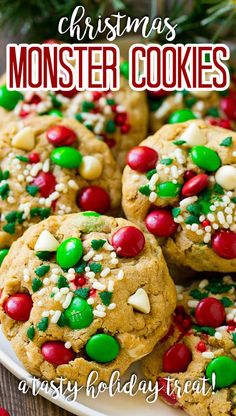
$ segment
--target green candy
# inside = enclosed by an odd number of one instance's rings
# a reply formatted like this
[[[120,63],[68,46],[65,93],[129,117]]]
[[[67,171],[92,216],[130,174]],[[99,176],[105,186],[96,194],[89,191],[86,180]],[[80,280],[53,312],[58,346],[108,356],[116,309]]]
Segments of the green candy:
[[[125,61],[120,64],[120,69],[121,75],[123,75],[128,81],[129,77],[129,62],[127,61]]]
[[[62,112],[60,110],[56,109],[53,109],[48,112],[48,114],[52,116],[56,116],[62,118],[63,116]]]
[[[68,269],[72,267],[77,263],[78,263],[81,258],[83,254],[83,248],[81,240],[77,238],[72,237],[72,238],[67,239],[61,243],[57,249],[56,256],[56,260],[59,265],[64,269]]]
[[[221,356],[212,360],[208,365],[206,369],[206,375],[212,385],[212,376],[214,372],[215,374],[215,387],[218,389],[224,388],[228,387],[232,385],[236,382],[236,361],[226,356]]]
[[[170,115],[168,122],[170,124],[180,123],[183,122],[197,118],[193,112],[189,109],[183,109],[176,111]]]
[[[16,106],[19,100],[21,100],[24,98],[22,94],[20,92],[7,89],[6,85],[4,85],[0,87],[0,106],[4,108],[9,111],[12,111]]]
[[[68,326],[72,329],[75,330],[86,328],[92,323],[93,319],[93,310],[91,306],[87,303],[87,301],[77,296],[75,297],[74,297],[69,307],[65,310],[64,314],[67,321]]]
[[[85,349],[88,356],[93,360],[97,362],[104,363],[110,362],[114,360],[118,355],[120,349],[119,344],[115,338],[109,335],[105,334],[95,334],[97,335],[93,335],[87,343]]]
[[[171,198],[175,197],[179,195],[181,189],[181,185],[177,183],[177,184],[174,183],[170,181],[166,182],[164,182],[158,185],[157,188],[157,193],[159,197],[164,198]]]
[[[1,249],[0,252],[0,267],[2,263],[7,254],[8,254],[9,250],[10,249]]]
[[[86,211],[82,213],[83,216],[92,217],[99,217],[102,215],[93,211]]]
[[[195,146],[191,149],[190,154],[193,162],[199,167],[207,171],[213,172],[219,169],[221,165],[221,160],[217,152],[205,146]]]
[[[71,147],[63,146],[64,147],[59,147],[54,149],[52,152],[50,157],[52,162],[55,164],[65,168],[72,169],[77,168],[81,165],[82,161],[82,156],[80,152],[75,149]]]

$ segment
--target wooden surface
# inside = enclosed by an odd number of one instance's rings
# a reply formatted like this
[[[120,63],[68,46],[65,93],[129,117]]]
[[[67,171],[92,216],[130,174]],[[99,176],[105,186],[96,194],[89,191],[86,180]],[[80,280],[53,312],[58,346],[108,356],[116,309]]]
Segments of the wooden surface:
[[[35,397],[29,392],[24,396],[18,389],[18,379],[16,378],[2,366],[0,364],[0,408],[2,407],[9,411],[11,416],[70,416],[71,414],[65,411],[54,405],[48,401],[39,396]],[[5,71],[5,47],[8,42],[18,42],[20,41],[19,37],[18,39],[9,38],[6,34],[0,32],[0,75]]]

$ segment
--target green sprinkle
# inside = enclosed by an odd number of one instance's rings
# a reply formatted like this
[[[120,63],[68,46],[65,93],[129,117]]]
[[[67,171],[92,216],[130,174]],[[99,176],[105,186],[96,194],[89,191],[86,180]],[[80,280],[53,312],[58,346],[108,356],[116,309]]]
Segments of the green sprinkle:
[[[216,183],[213,188],[213,192],[214,192],[219,195],[223,195],[224,194],[224,190],[221,185],[220,185]]]
[[[231,198],[231,201],[236,204],[236,197],[232,197],[234,198]]]
[[[35,269],[35,273],[38,277],[42,277],[50,270],[50,266],[48,265],[42,265]]]
[[[107,99],[106,101],[108,105],[112,106],[115,105],[115,100],[111,98],[112,99]]]
[[[156,173],[157,173],[157,170],[155,169],[151,169],[153,170],[148,171],[146,174],[147,179],[150,180],[152,176]]]
[[[63,327],[67,325],[67,318],[66,318],[64,313],[62,312],[58,321],[57,324],[59,327]]]
[[[220,144],[220,146],[229,147],[232,145],[233,141],[232,137],[228,136],[230,137],[226,137]]]
[[[81,274],[85,272],[86,265],[87,265],[86,261],[82,260],[75,268],[75,272],[79,274]]]
[[[51,252],[46,251],[42,251],[40,252],[36,252],[36,256],[41,260],[49,260],[51,258],[52,254]]]
[[[186,107],[191,108],[192,108],[195,103],[196,105],[197,99],[198,98],[190,96],[186,98],[185,101]]]
[[[194,215],[191,215],[187,217],[185,221],[185,223],[190,225],[195,224],[199,224],[200,222],[198,217]]]
[[[0,187],[0,197],[3,199],[1,200],[5,200],[8,196],[10,189],[8,184],[6,183],[1,186]]]
[[[43,285],[42,281],[40,279],[36,278],[34,278],[32,282],[32,288],[33,292],[37,292]]]
[[[164,158],[162,159],[161,159],[160,163],[164,165],[168,165],[167,166],[171,164],[172,164],[173,160],[174,159],[168,158]]]
[[[82,112],[88,112],[93,109],[94,109],[95,105],[93,102],[87,101],[83,101],[82,104]]]
[[[114,293],[107,291],[103,291],[105,292],[100,292],[99,295],[102,301],[102,302],[105,306],[109,306],[109,305],[111,301],[112,295]]]
[[[49,208],[41,208],[39,212],[39,215],[41,219],[45,219],[49,217],[51,213],[51,209]]]
[[[79,113],[78,112],[75,116],[75,119],[80,122],[83,122],[83,118],[81,114]]]
[[[201,205],[197,203],[193,204],[191,204],[187,206],[187,211],[196,216],[199,216],[201,214],[202,208],[201,210]]]
[[[175,145],[182,145],[186,143],[186,141],[184,140],[177,140],[173,142]]]
[[[81,288],[77,289],[74,293],[83,299],[87,299],[89,295],[90,289],[88,288]]]
[[[200,332],[205,333],[211,336],[215,336],[214,335],[216,331],[215,329],[211,327],[203,326],[193,325],[193,329],[194,329],[198,332]]]
[[[91,242],[91,246],[94,250],[98,250],[103,247],[106,242],[106,240],[101,239],[97,239],[96,241],[94,238]]]
[[[38,193],[39,189],[39,187],[37,186],[31,185],[27,185],[26,187],[26,191],[32,196],[34,196]]]
[[[207,297],[208,297],[208,292],[202,292],[198,289],[197,288],[190,291],[190,297],[191,295],[194,299],[201,300]]]
[[[35,331],[34,326],[30,326],[27,331],[27,336],[30,340],[34,340],[33,339],[35,335]]]
[[[144,195],[147,196],[149,196],[151,193],[151,189],[150,191],[149,185],[143,185],[139,188],[139,192]]]
[[[30,216],[33,217],[39,216],[39,214],[40,208],[36,207],[32,208],[31,208],[30,212]]]
[[[93,262],[89,264],[89,267],[92,272],[96,273],[100,273],[102,269],[102,265],[99,263]]]
[[[236,332],[235,332],[233,333],[232,334],[233,341],[234,343],[236,347]]]
[[[114,121],[112,120],[108,120],[105,127],[105,131],[108,133],[112,133],[111,134],[115,132],[116,130],[116,125]]]
[[[229,307],[233,305],[234,303],[232,300],[227,297],[224,297],[220,299],[221,303],[225,306],[223,307]]]
[[[176,207],[172,209],[172,214],[174,218],[178,217],[181,212],[181,209],[177,207]]]
[[[220,294],[229,292],[235,285],[231,284],[227,285],[228,284],[222,284],[222,282],[213,282],[204,288],[213,294]]]
[[[47,330],[49,322],[48,317],[43,317],[37,325],[37,329],[43,332],[45,332]]]
[[[9,212],[5,217],[5,220],[8,222],[12,223],[16,221],[17,217],[17,211],[13,211]]]
[[[9,223],[3,226],[3,230],[9,234],[12,235],[15,233],[15,223]]]
[[[2,178],[3,180],[7,180],[10,176],[10,172],[7,170],[2,173]],[[1,179],[1,175],[0,177]]]
[[[59,108],[63,105],[62,104],[57,98],[54,94],[50,93],[49,94],[49,95],[51,98],[52,103],[53,107],[58,108]]]
[[[57,287],[60,289],[64,287],[69,287],[69,284],[66,278],[62,275],[60,275],[60,276],[57,283]]]
[[[29,158],[28,157],[19,155],[19,156],[14,157],[19,160],[27,163],[28,161],[29,163]]]

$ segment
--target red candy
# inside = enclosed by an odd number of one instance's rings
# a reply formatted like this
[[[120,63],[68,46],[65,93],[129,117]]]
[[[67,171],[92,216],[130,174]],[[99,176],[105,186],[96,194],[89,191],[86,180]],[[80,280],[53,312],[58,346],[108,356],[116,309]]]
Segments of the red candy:
[[[178,402],[176,394],[173,392],[171,392],[171,387],[169,392],[168,390],[168,387],[167,380],[164,378],[159,377],[158,380],[159,393],[163,400],[170,404],[171,405],[176,405]]]
[[[216,328],[222,325],[225,319],[225,310],[223,304],[217,299],[212,297],[208,297],[201,300],[198,304],[195,310],[195,318],[198,324],[202,326],[209,326],[215,328]]]
[[[233,231],[225,230],[220,230],[215,233],[212,239],[212,247],[216,254],[217,254],[221,257],[227,259],[232,259],[236,258],[236,235]]]
[[[5,301],[4,306],[4,310],[7,315],[11,318],[17,321],[21,321],[26,322],[29,318],[30,314],[33,304],[31,297],[29,294],[21,293],[16,294],[12,295]]]
[[[157,91],[153,90],[155,91],[148,91],[148,95],[152,98],[159,98],[167,96],[170,94],[170,91],[166,91],[166,90],[161,89]]]
[[[29,162],[33,164],[36,163],[38,163],[40,160],[40,155],[37,153],[30,153],[28,156]]]
[[[55,177],[53,174],[49,172],[45,172],[41,171],[37,176],[32,183],[35,186],[37,186],[42,197],[46,198],[52,193],[55,191],[56,181]]]
[[[170,236],[177,231],[178,225],[179,224],[175,223],[172,215],[170,211],[166,209],[163,209],[159,208],[161,209],[156,209],[150,212],[146,218],[145,221],[146,226],[149,232],[150,232],[156,236],[161,237],[168,237]]]
[[[204,341],[199,341],[199,343],[197,345],[197,350],[200,352],[205,352],[206,350],[206,345]]]
[[[188,366],[192,360],[192,354],[190,350],[186,345],[181,343],[177,343],[166,351],[163,357],[163,370],[166,372],[171,373],[175,373],[182,372],[186,371]]]
[[[187,170],[186,172],[185,170],[184,177],[184,181],[188,181],[194,177],[195,175],[196,177],[196,173],[192,170]]]
[[[227,117],[231,120],[236,120],[236,100],[235,98],[231,96],[226,96],[228,97],[223,97],[220,102],[220,105],[221,109]]]
[[[158,158],[158,154],[155,150],[150,148],[146,146],[137,146],[132,149],[129,152],[127,156],[127,163],[130,167],[130,168],[139,172],[146,172],[154,168],[155,168]]]
[[[143,233],[135,227],[131,226],[126,226],[121,228],[113,234],[112,239],[112,245],[119,256],[128,258],[130,257],[134,257],[141,253],[144,247],[145,243],[145,239]]]
[[[73,145],[76,141],[77,140],[77,136],[74,131],[67,127],[62,125],[55,125],[48,129],[46,134],[47,136],[48,142],[51,144],[55,147],[64,146],[69,146]]]
[[[64,91],[61,90],[56,93],[63,95],[65,97],[69,98],[73,98],[78,92],[75,86],[74,88],[70,90]]]
[[[72,349],[72,348],[69,349],[65,348],[64,342],[58,341],[50,341],[45,343],[44,343],[42,347],[42,354],[45,360],[54,365],[57,366],[64,364],[67,364],[75,358],[75,353]]]
[[[10,416],[9,412],[4,409],[5,408],[0,408],[0,416]]]
[[[195,176],[187,181],[184,185],[182,189],[182,194],[184,197],[188,197],[199,194],[202,190],[206,188],[208,184],[208,175],[204,174],[199,174]]]
[[[94,185],[94,186],[87,187],[83,189],[82,190],[78,195],[77,198],[77,203],[80,208],[86,211],[94,211],[99,213],[102,214],[106,213],[109,209],[110,207],[110,197],[108,193],[102,188]]]

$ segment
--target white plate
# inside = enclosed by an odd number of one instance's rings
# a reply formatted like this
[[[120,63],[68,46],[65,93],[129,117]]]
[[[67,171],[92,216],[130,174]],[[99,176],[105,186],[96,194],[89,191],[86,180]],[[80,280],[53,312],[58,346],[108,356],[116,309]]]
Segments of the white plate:
[[[152,404],[147,403],[143,394],[139,393],[134,397],[132,397],[123,393],[118,394],[111,398],[107,393],[100,394],[96,399],[86,396],[85,392],[79,392],[78,401],[74,402],[69,402],[62,396],[59,398],[55,399],[48,393],[44,391],[40,391],[40,395],[73,414],[81,416],[128,416],[132,415],[139,416],[155,416],[159,415],[164,416],[183,416],[183,412],[170,407],[158,400],[158,401]],[[17,358],[8,341],[4,337],[0,330],[0,362],[5,367],[20,380],[26,380],[30,386],[31,380],[30,375],[24,368]],[[129,372],[125,378],[125,380],[129,379],[129,375],[137,371],[137,367],[133,367]]]

